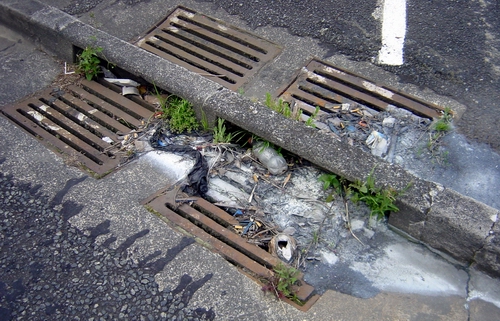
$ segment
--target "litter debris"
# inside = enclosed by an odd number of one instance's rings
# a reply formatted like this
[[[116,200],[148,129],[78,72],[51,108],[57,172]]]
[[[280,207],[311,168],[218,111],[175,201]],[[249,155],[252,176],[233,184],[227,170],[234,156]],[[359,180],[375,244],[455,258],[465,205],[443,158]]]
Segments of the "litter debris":
[[[382,123],[384,127],[393,128],[395,124],[396,120],[394,117],[388,117],[383,119]]]
[[[292,262],[296,256],[296,252],[297,246],[295,239],[289,235],[285,234],[278,234],[273,237],[269,243],[269,250],[272,255],[276,256],[285,262],[288,263]]]
[[[207,162],[200,152],[194,149],[190,146],[182,145],[173,145],[168,143],[171,141],[169,137],[163,133],[163,129],[161,127],[155,131],[149,142],[154,149],[165,151],[189,156],[195,159],[195,163],[192,170],[188,175],[188,184],[185,188],[185,192],[191,195],[197,195],[204,196],[208,190],[208,181],[207,177],[208,173],[208,164]]]
[[[130,79],[126,79],[108,78],[104,78],[107,82],[111,83],[124,87],[138,87],[141,85],[138,83]]]
[[[276,152],[273,148],[269,146],[265,146],[264,142],[256,142],[253,147],[253,153],[264,166],[268,169],[271,174],[275,175],[279,175],[285,172],[288,168],[287,164],[284,158]]]
[[[123,88],[122,86],[122,94],[123,96],[128,95],[140,95],[138,88],[134,87],[128,87],[124,86]]]
[[[387,138],[384,134],[381,133],[376,131],[372,131],[368,138],[366,140],[366,145],[368,145],[371,149],[371,153],[376,156],[383,157],[387,152],[388,146],[389,146]]]

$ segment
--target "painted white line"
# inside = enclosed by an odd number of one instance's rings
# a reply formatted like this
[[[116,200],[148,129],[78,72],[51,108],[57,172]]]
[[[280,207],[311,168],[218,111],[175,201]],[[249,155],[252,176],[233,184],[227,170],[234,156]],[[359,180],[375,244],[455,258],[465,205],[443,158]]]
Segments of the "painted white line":
[[[402,65],[404,61],[403,56],[404,44],[406,32],[406,0],[383,0],[382,10],[382,46],[378,53],[377,62],[381,64],[390,65]]]

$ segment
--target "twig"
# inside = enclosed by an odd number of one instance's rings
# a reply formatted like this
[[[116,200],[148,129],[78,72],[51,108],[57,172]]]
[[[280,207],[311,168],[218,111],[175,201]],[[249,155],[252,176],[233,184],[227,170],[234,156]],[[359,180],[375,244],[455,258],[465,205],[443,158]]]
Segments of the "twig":
[[[365,244],[353,233],[350,222],[348,205],[347,200],[344,194],[343,196],[343,200],[345,208],[346,216],[346,221],[347,227],[352,236],[363,245]]]
[[[251,203],[254,195],[255,190],[258,184],[258,182],[256,182],[253,189],[252,190],[252,191],[249,198],[248,202]]]
[[[255,234],[250,238],[254,238],[260,235],[260,234],[264,234],[263,233],[276,230],[276,228],[268,228],[270,229],[266,229]]]

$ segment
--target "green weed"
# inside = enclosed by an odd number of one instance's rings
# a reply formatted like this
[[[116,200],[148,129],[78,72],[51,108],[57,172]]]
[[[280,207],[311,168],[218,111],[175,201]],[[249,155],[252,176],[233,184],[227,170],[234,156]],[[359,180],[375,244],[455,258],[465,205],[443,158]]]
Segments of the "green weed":
[[[333,201],[334,197],[334,194],[340,195],[342,191],[342,178],[334,174],[324,174],[320,176],[318,180],[323,183],[323,188],[326,192],[331,186],[333,188],[332,192],[328,195],[325,201],[329,202]]]
[[[235,133],[227,132],[226,133],[226,128],[224,124],[224,119],[218,118],[217,125],[213,130],[213,140],[214,144],[224,144],[230,143],[233,139],[242,134],[244,133],[240,131]]]
[[[100,47],[88,46],[78,55],[77,60],[77,68],[76,68],[79,73],[84,75],[89,82],[91,80],[101,72],[100,65],[99,67],[100,61],[98,54],[104,50]]]
[[[191,103],[187,100],[176,97],[174,97],[170,99],[169,98],[163,110],[165,119],[167,119],[170,130],[175,133],[190,132],[199,128],[199,124],[196,118],[194,110]]]
[[[315,112],[306,120],[305,124],[306,126],[316,128],[316,124],[315,126],[314,121],[316,117],[319,112],[320,108],[319,106],[316,106]]]
[[[385,189],[376,187],[373,173],[375,168],[373,168],[364,182],[359,181],[349,182],[345,179],[335,174],[324,174],[320,176],[318,180],[323,183],[323,189],[326,190],[332,188],[331,192],[324,201],[329,202],[333,201],[335,194],[340,195],[345,199],[349,197],[351,201],[356,202],[363,201],[370,209],[370,216],[376,216],[380,219],[390,212],[396,212],[399,210],[394,203],[397,196],[402,194],[404,192],[399,192],[391,188]],[[406,187],[409,188],[410,184]]]
[[[265,105],[271,109],[281,114],[287,118],[296,120],[300,120],[301,115],[302,111],[295,113],[292,110],[289,103],[285,101],[280,98],[277,100],[273,100],[271,95],[270,93],[266,93]]]
[[[357,181],[349,185],[350,191],[352,195],[350,200],[354,202],[362,201],[371,209],[370,216],[375,216],[380,219],[390,212],[396,212],[400,210],[394,203],[396,198],[400,193],[392,188],[384,189],[375,187],[375,179],[373,174],[375,167],[369,174],[365,182]]]
[[[287,266],[280,262],[278,265],[274,267],[274,275],[269,281],[268,279],[267,285],[262,288],[263,292],[272,292],[279,299],[287,298],[301,305],[301,303],[297,296],[296,291],[297,293],[296,287],[298,280],[299,271],[297,269]]]

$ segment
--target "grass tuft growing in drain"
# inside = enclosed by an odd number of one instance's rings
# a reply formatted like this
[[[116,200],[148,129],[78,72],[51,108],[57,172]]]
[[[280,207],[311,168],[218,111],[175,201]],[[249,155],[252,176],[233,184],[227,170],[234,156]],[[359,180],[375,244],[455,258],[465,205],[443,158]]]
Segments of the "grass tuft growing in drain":
[[[289,267],[282,263],[280,263],[273,268],[274,275],[270,278],[265,281],[266,285],[262,286],[262,291],[271,293],[279,299],[287,298],[300,305],[304,304],[297,298],[297,287],[299,271],[293,267]]]
[[[99,67],[100,61],[98,54],[104,50],[100,47],[88,46],[77,56],[77,72],[85,76],[88,81],[92,80],[95,77],[101,72],[100,65]]]
[[[329,202],[333,201],[335,195],[341,195],[346,203],[347,198],[354,203],[363,202],[367,205],[370,210],[370,217],[376,216],[379,220],[383,218],[391,212],[396,212],[400,210],[395,204],[396,197],[402,195],[411,186],[411,182],[403,191],[398,191],[390,187],[388,188],[375,187],[374,168],[370,172],[368,176],[364,182],[362,181],[349,182],[344,178],[334,174],[324,174],[320,176],[318,180],[323,183],[323,189],[327,190],[331,188],[331,192],[324,201]]]
[[[281,114],[287,118],[296,120],[300,120],[302,112],[301,110],[298,112],[294,112],[291,108],[289,103],[280,98],[277,100],[273,100],[271,95],[270,93],[266,93],[265,105],[271,109]]]

